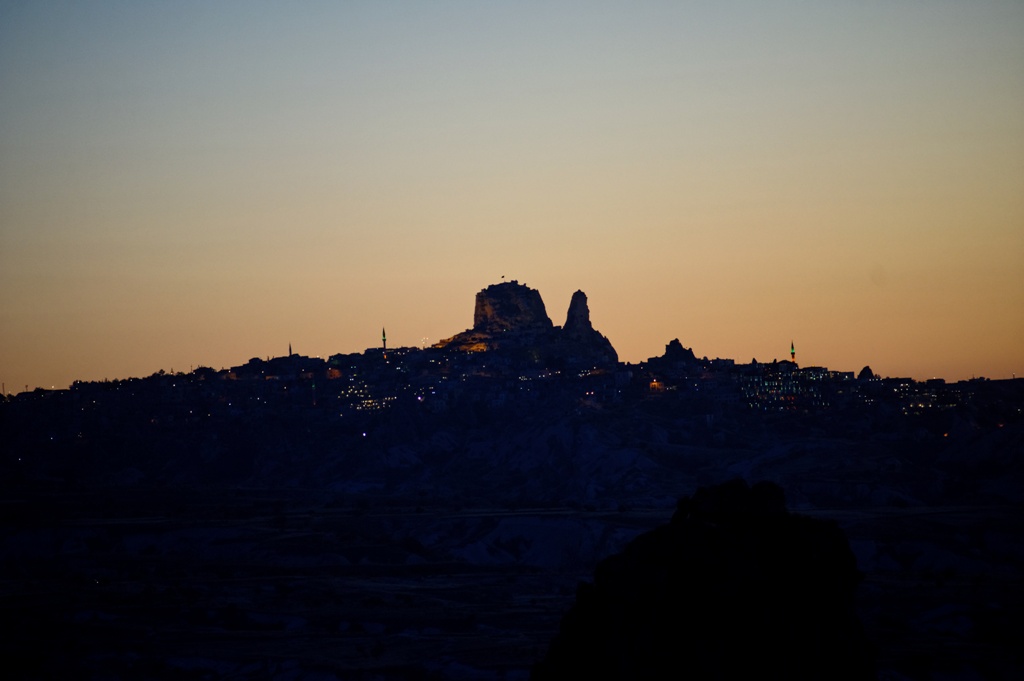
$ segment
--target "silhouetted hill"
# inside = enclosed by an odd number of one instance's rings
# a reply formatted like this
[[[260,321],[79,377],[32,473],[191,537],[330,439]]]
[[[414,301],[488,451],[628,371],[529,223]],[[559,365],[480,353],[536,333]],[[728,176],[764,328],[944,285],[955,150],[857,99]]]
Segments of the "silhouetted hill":
[[[535,667],[531,678],[537,681],[551,679],[770,678],[798,680],[875,678],[870,647],[854,609],[854,591],[861,577],[846,538],[834,523],[787,513],[780,486],[760,482],[751,489],[740,480],[699,490],[692,497],[681,499],[671,522],[637,537],[623,551],[598,563],[593,584],[583,583],[545,659]]]

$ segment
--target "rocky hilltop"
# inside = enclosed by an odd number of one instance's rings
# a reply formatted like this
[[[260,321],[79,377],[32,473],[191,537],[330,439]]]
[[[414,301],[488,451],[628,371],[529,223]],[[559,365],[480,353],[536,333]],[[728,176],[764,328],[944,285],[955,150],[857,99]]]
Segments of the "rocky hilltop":
[[[578,289],[572,297],[564,327],[554,326],[538,291],[514,280],[488,286],[476,294],[473,327],[438,343],[433,347],[464,352],[495,352],[500,356],[515,363],[542,364],[549,367],[574,367],[608,365],[617,362],[617,354],[609,340],[592,327],[586,294]]]
[[[548,316],[542,299],[538,291],[514,281],[492,285],[477,293],[474,314],[473,332],[494,333],[531,330],[548,331],[554,327]]]

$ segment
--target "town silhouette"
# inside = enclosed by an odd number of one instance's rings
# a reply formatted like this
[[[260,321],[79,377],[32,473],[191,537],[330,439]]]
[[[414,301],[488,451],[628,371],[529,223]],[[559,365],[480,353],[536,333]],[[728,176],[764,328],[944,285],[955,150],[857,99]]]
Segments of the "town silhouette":
[[[4,650],[6,678],[355,679],[1010,678],[1024,670],[1018,644],[1024,634],[1024,521],[1019,504],[1024,481],[1024,380],[923,381],[799,365],[799,338],[783,349],[790,359],[765,362],[699,357],[678,339],[668,340],[663,354],[636,364],[621,363],[611,341],[593,326],[587,294],[576,290],[561,325],[552,323],[539,292],[517,281],[502,281],[476,293],[472,327],[428,347],[389,347],[384,319],[380,347],[320,359],[292,351],[220,369],[206,367],[5,395],[0,403]]]

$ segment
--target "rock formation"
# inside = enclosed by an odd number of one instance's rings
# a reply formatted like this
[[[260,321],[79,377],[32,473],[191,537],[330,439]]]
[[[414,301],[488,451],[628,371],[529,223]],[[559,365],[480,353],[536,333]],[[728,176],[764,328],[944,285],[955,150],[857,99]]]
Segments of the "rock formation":
[[[490,285],[476,294],[473,328],[437,343],[434,347],[466,352],[481,352],[502,350],[516,354],[537,345],[544,346],[550,344],[554,329],[538,291],[514,281]]]
[[[572,297],[564,327],[555,327],[548,316],[539,291],[514,281],[489,286],[477,293],[472,328],[436,344],[435,347],[466,352],[480,352],[497,351],[511,359],[544,364],[554,367],[581,368],[617,363],[617,354],[608,339],[592,327],[586,294],[577,290]]]
[[[584,363],[613,363],[617,361],[617,355],[609,340],[593,328],[586,294],[581,290],[577,290],[572,296],[565,324],[561,330],[559,342],[567,356],[576,358]]]
[[[563,332],[570,335],[581,335],[593,331],[586,294],[581,290],[577,290],[573,295],[571,299]]]
[[[677,376],[689,374],[700,370],[701,364],[694,354],[692,348],[685,348],[678,339],[674,339],[665,346],[665,351],[663,355],[649,358],[647,362],[649,369],[655,372],[666,372]]]
[[[514,281],[489,286],[477,293],[474,315],[473,331],[489,333],[532,330],[541,331],[551,330],[553,325],[546,312],[544,304],[538,291]]]
[[[664,357],[667,360],[674,362],[687,362],[691,363],[696,362],[696,358],[691,348],[684,348],[678,338],[669,342],[666,346]]]

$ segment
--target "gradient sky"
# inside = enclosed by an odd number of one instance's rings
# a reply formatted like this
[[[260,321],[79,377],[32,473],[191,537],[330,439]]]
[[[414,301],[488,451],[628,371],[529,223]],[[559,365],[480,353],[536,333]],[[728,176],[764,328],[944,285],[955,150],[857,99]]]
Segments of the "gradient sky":
[[[918,378],[1024,375],[1024,2],[353,2],[0,2],[0,376],[9,392],[204,365],[221,368],[288,351],[324,356],[377,346],[383,325],[392,346],[434,342],[471,326],[475,292],[505,276],[540,290],[553,321],[561,325],[573,290],[588,293],[593,322],[628,362],[659,355],[676,336],[699,356],[782,360],[794,339],[800,364]]]

